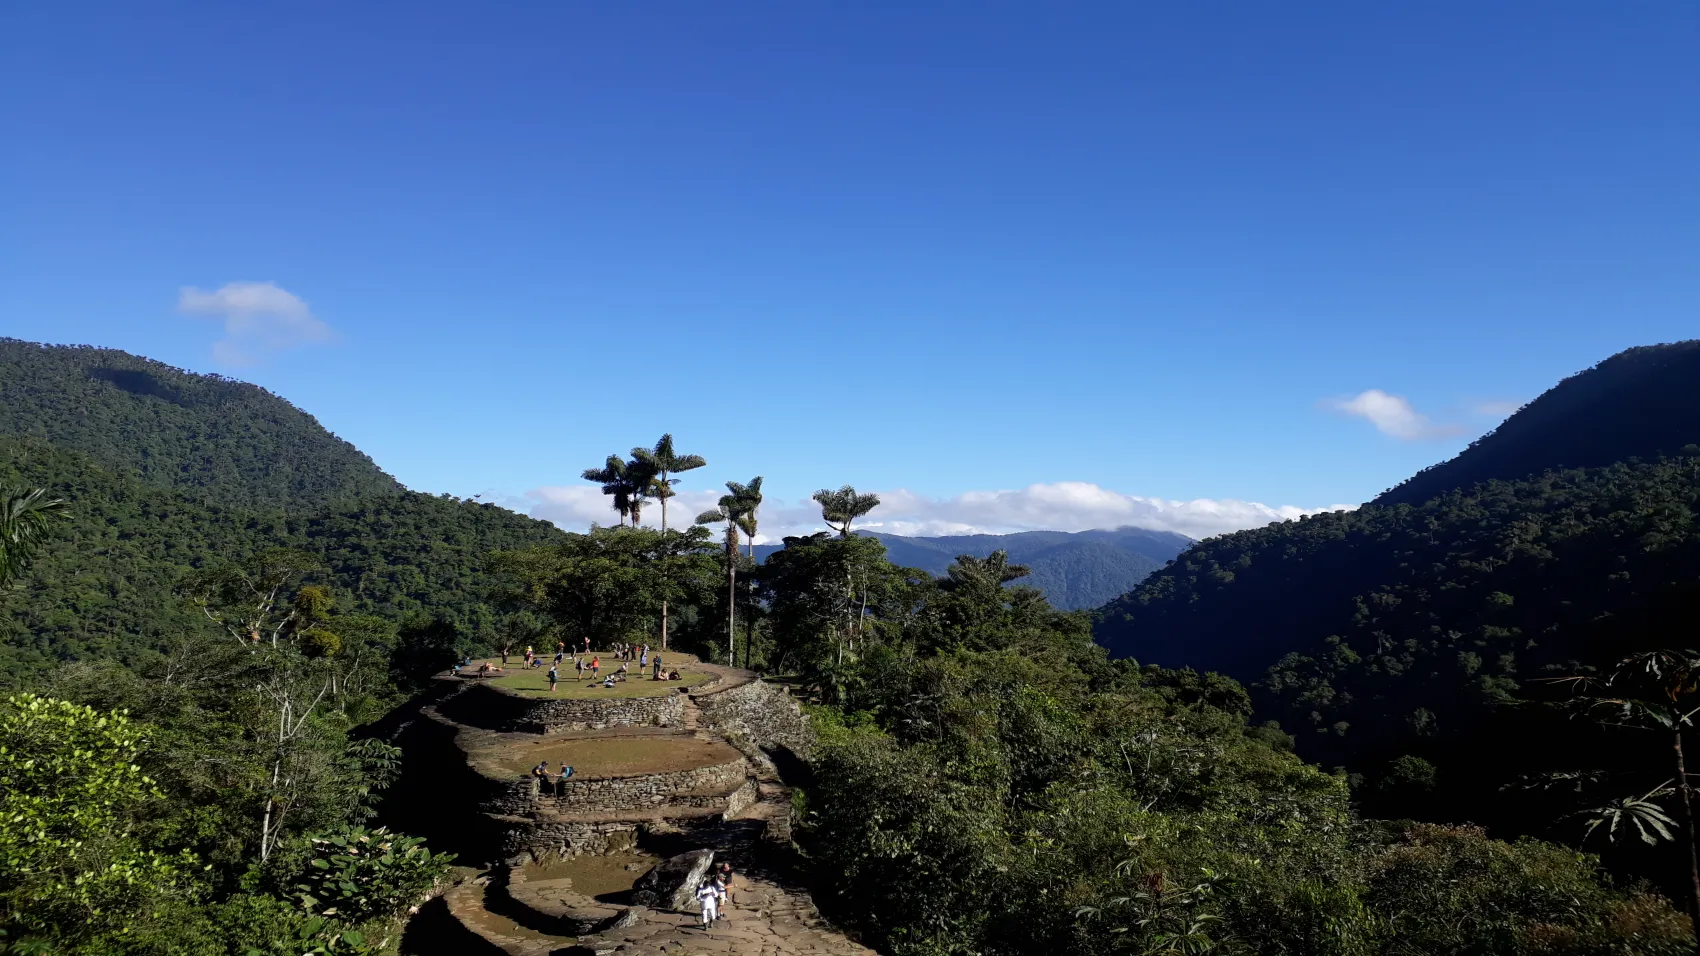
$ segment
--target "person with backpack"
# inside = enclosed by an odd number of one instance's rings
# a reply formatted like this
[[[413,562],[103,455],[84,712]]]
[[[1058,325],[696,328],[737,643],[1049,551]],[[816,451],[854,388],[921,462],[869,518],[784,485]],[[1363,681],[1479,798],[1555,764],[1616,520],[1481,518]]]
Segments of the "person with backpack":
[[[549,692],[555,693],[558,680],[558,674],[557,667],[552,666],[548,672],[547,677],[549,685]]]
[[[558,784],[558,794],[565,797],[567,790],[567,782],[574,772],[574,768],[563,762],[561,765]]]
[[[699,887],[695,894],[701,908],[700,916],[702,928],[706,931],[719,916],[718,907],[720,896],[720,892],[712,879],[705,879]]]

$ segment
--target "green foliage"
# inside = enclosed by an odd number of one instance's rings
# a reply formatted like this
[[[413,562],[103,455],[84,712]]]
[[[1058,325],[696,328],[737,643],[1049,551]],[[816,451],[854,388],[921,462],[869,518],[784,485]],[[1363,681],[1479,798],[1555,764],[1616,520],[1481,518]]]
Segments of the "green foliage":
[[[280,864],[270,869],[306,912],[358,924],[397,917],[415,904],[446,875],[452,856],[431,853],[419,838],[356,827],[346,827],[332,833],[308,837],[295,845],[296,852],[279,854]]]
[[[706,530],[699,527],[661,532],[649,528],[596,528],[587,534],[562,535],[558,545],[497,553],[490,560],[503,599],[522,605],[553,622],[558,636],[572,642],[587,636],[600,645],[615,640],[656,642],[663,599],[694,607],[711,605],[719,575],[712,558]],[[706,638],[691,614],[674,614],[674,630],[682,636],[684,645]]]
[[[86,457],[41,443],[0,438],[0,485],[43,487],[71,503],[70,517],[43,541],[32,572],[20,579],[21,589],[0,606],[0,686],[24,686],[63,660],[111,659],[145,670],[190,634],[216,633],[214,624],[180,590],[236,568],[247,568],[265,552],[284,548],[310,556],[313,573],[289,579],[324,589],[340,623],[326,627],[348,645],[351,639],[342,619],[377,616],[395,622],[413,614],[441,615],[480,646],[494,646],[502,640],[505,617],[486,600],[485,561],[492,550],[559,542],[566,536],[550,525],[489,505],[406,492],[314,511],[249,513],[202,503],[99,467]],[[283,608],[270,619],[275,623],[291,609]]]
[[[196,862],[192,856],[149,849],[134,833],[135,819],[162,793],[136,762],[145,746],[145,730],[121,714],[103,714],[84,706],[22,693],[0,701],[0,928],[16,947],[33,938],[71,943],[124,934],[131,923],[148,921],[181,884]]]
[[[42,438],[62,448],[83,453],[105,470],[133,478],[148,488],[178,490],[191,499],[261,511],[321,508],[332,502],[397,494],[403,489],[356,448],[324,430],[314,418],[283,399],[256,386],[216,376],[197,375],[117,350],[43,345],[0,338],[0,436]]]
[[[1595,860],[1574,851],[1530,840],[1509,843],[1487,839],[1478,828],[1420,825],[1375,857],[1367,877],[1366,903],[1385,920],[1384,933],[1399,940],[1405,951],[1446,956],[1473,956],[1477,954],[1692,953],[1688,922],[1659,900],[1644,893],[1616,891],[1600,879]]]
[[[1544,698],[1538,678],[1573,672],[1581,665],[1607,666],[1629,649],[1688,639],[1671,624],[1700,594],[1700,459],[1673,460],[1549,474],[1520,482],[1491,482],[1416,506],[1400,505],[1321,515],[1204,541],[1098,615],[1097,638],[1115,653],[1161,664],[1181,663],[1263,681],[1262,705],[1286,727],[1314,730],[1298,733],[1300,752],[1329,764],[1350,763],[1371,754],[1407,752],[1425,738],[1461,738],[1512,701]]]
[[[15,576],[27,568],[55,522],[66,517],[65,501],[47,497],[45,489],[38,488],[22,492],[0,490],[0,598],[4,597],[4,590]]]

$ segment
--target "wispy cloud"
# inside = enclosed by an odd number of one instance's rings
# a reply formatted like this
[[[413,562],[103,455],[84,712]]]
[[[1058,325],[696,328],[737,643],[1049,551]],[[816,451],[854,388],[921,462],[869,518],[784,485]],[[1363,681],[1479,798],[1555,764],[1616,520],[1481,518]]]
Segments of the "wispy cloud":
[[[302,299],[269,281],[265,282],[231,282],[214,291],[204,291],[193,286],[180,289],[178,308],[184,314],[222,319],[225,335],[211,348],[215,360],[228,365],[250,365],[259,361],[267,354],[289,348],[330,341],[335,336],[328,325],[314,315]]]
[[[1484,417],[1501,418],[1506,418],[1520,410],[1524,403],[1517,401],[1483,401],[1475,404],[1470,409],[1473,414]]]
[[[1059,482],[1032,485],[1018,490],[973,491],[946,498],[928,498],[903,489],[881,491],[882,506],[856,524],[858,528],[915,536],[930,536],[1041,530],[1075,531],[1128,526],[1177,532],[1197,539],[1325,511],[1350,510],[1355,504],[1310,508],[1226,499],[1169,500],[1128,495],[1085,482]],[[571,530],[583,530],[593,522],[611,525],[616,519],[608,500],[593,485],[543,487],[527,493],[530,514]],[[762,510],[758,542],[827,529],[814,502],[769,499]],[[684,491],[669,504],[670,525],[679,526],[712,507],[719,496],[715,491]],[[659,509],[653,505],[645,510],[644,525],[659,526]]]
[[[1323,407],[1346,414],[1366,419],[1382,433],[1403,441],[1414,441],[1452,437],[1464,431],[1459,425],[1434,423],[1429,417],[1417,411],[1405,397],[1390,394],[1379,389],[1368,389],[1354,396],[1330,399],[1323,402]]]

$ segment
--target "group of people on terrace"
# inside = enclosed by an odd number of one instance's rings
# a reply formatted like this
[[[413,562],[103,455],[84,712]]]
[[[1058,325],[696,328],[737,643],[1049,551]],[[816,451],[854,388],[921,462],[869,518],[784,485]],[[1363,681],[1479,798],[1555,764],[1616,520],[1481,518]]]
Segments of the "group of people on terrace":
[[[634,669],[640,674],[646,667],[652,671],[651,681],[677,681],[682,679],[677,667],[670,671],[664,669],[662,655],[646,644],[636,645],[617,641],[609,653],[611,660],[618,661],[618,666],[605,677],[601,676],[602,664],[600,656],[592,652],[590,639],[585,637],[582,656],[564,641],[557,641],[557,648],[546,675],[551,693],[556,691],[564,663],[570,658],[578,680],[583,680],[587,671],[590,675],[589,687],[599,686],[609,689],[628,680]],[[500,665],[490,661],[482,661],[473,676],[487,678],[503,674],[511,656],[511,646],[502,646]],[[540,670],[546,659],[528,644],[523,651],[523,668]],[[453,665],[452,672],[455,676],[468,676],[465,670],[473,665],[469,656]]]

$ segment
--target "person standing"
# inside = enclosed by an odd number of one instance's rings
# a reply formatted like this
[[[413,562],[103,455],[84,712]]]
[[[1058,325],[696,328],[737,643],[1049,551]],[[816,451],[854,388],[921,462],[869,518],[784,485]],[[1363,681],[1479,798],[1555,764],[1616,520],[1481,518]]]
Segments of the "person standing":
[[[576,678],[582,679],[585,667],[585,661],[581,658],[575,658]]]
[[[712,879],[705,879],[699,887],[696,893],[701,909],[700,915],[702,928],[707,931],[718,915],[719,892]]]
[[[574,772],[574,768],[563,762],[561,766],[558,785],[558,794],[565,797],[567,790],[567,782]]]
[[[530,667],[534,656],[533,646],[527,645],[524,651],[524,665]]]
[[[583,639],[583,643],[584,653],[588,656],[590,652],[590,639],[587,634]]]
[[[592,657],[590,665],[590,669],[592,673],[593,681],[598,676],[600,665],[599,657]]]
[[[534,791],[540,795],[548,792],[548,774],[546,761],[541,761],[538,765],[532,769],[531,774],[534,784]]]
[[[501,662],[503,666],[506,666],[509,660],[510,645],[504,645],[501,649]]]
[[[556,666],[551,666],[547,676],[550,692],[555,693],[558,680],[558,671]]]

